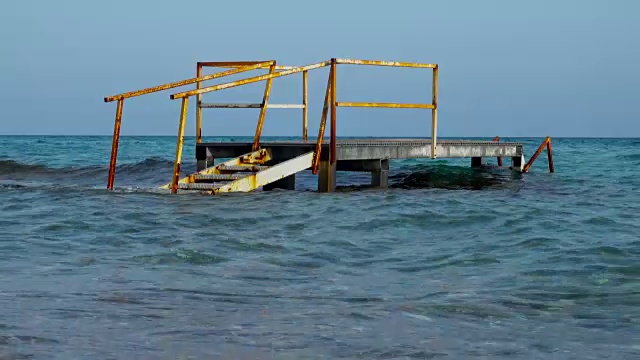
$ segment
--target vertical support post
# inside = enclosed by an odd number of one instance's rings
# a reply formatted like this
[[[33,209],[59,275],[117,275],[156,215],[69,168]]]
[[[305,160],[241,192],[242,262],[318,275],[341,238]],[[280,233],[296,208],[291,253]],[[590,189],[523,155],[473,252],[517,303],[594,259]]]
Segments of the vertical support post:
[[[196,143],[198,144],[202,142],[202,120],[201,97],[201,93],[196,96],[196,105],[195,103],[196,111]],[[196,78],[202,77],[202,64],[198,61],[197,66]],[[196,89],[201,89],[201,83],[199,80],[196,84]]]
[[[180,172],[182,153],[184,142],[184,135],[185,131],[188,106],[188,97],[182,98],[181,112],[179,126],[177,143],[176,152],[176,156],[174,164],[172,184],[172,193],[177,193],[178,188],[178,184]]]
[[[260,146],[260,138],[266,114],[273,78],[266,79],[266,84],[262,103],[258,122],[254,139],[252,150],[257,151]],[[276,63],[274,60],[271,65],[269,70],[269,74],[275,73],[276,67]]]
[[[337,164],[330,164],[330,162],[324,159],[320,163],[319,169],[320,169],[318,180],[318,191],[322,193],[328,193],[335,192],[336,186],[336,176]]]
[[[372,170],[371,175],[371,185],[374,187],[385,188],[389,187],[388,186],[389,159],[381,159],[378,165],[379,169]]]
[[[308,140],[308,71],[304,70],[303,73],[303,97],[302,101],[303,105],[303,114],[302,135],[304,141]]]
[[[331,125],[330,162],[331,166],[335,165],[337,159],[336,156],[336,118],[337,114],[336,107],[337,103],[336,88],[336,68],[337,62],[335,58],[331,58],[331,89],[330,93],[331,103]]]
[[[502,162],[502,157],[498,156],[497,158],[497,162],[498,166],[502,167],[503,163]],[[493,140],[494,142],[498,142],[500,141],[500,137],[499,136],[495,136]]]
[[[437,63],[433,70],[433,87],[432,91],[433,95],[432,103],[433,107],[432,112],[432,144],[431,154],[434,159],[437,157],[436,151],[437,147],[437,118],[438,96],[438,73],[439,71]]]
[[[123,98],[118,100],[117,105],[114,128],[114,132],[112,142],[112,147],[108,179],[107,190],[113,190],[115,175],[117,154],[118,150],[122,116],[124,99]]]
[[[551,139],[552,138],[548,137],[547,146],[547,150],[549,169],[550,173],[554,173],[554,165],[552,155],[552,146]]]
[[[312,165],[312,174],[316,175],[319,167],[321,153],[323,140],[326,126],[326,122],[331,95],[331,91],[332,75],[333,71],[330,70],[328,79],[323,108],[319,129],[318,137]]]

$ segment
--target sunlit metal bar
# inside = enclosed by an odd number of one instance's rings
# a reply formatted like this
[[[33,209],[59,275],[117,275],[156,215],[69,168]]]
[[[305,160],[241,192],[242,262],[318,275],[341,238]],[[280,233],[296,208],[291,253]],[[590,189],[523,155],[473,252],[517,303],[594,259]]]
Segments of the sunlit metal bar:
[[[237,68],[213,74],[208,75],[198,78],[193,78],[171,83],[165,84],[158,86],[112,96],[103,98],[105,102],[109,102],[113,101],[147,94],[160,91],[182,86],[213,79],[236,74],[269,66],[276,61],[270,61],[268,62],[260,63]]]
[[[273,80],[273,78],[269,78],[266,82],[262,105],[259,116],[258,124],[257,125],[252,150],[255,151],[259,150],[259,146],[261,134],[263,127],[266,114],[267,107]],[[275,74],[276,69],[275,68],[276,64],[274,63],[270,66],[269,74]]]
[[[338,102],[335,106],[342,107],[363,107],[386,108],[406,108],[429,109],[434,109],[434,106],[431,104],[413,104],[391,103],[383,103],[361,102]]]
[[[110,163],[109,171],[108,182],[107,186],[108,190],[113,190],[114,180],[115,179],[116,163],[119,140],[121,125],[122,116],[124,99],[119,99],[117,103],[117,107],[114,128],[114,133],[112,141],[112,149]]]
[[[196,143],[202,143],[202,111],[200,106],[201,100],[201,95],[196,96],[196,105],[195,103],[196,111]],[[196,77],[198,78],[202,77],[202,72],[203,66],[199,63],[197,63],[197,68]],[[196,87],[197,89],[201,88],[201,81],[196,81]]]
[[[179,121],[179,125],[176,152],[176,157],[174,163],[173,175],[172,184],[172,193],[177,193],[178,188],[178,184],[180,176],[182,154],[184,142],[184,137],[187,117],[188,105],[188,98],[182,99],[180,122]]]
[[[302,98],[303,108],[303,114],[302,134],[303,140],[307,140],[308,136],[308,71],[303,71],[303,94]]]
[[[191,96],[220,90],[244,85],[257,82],[289,75],[307,70],[312,70],[330,65],[330,61],[326,61],[309,65],[270,74],[262,75],[244,79],[203,88],[169,95],[172,100]]]
[[[418,63],[402,62],[388,61],[368,60],[346,59],[340,59],[336,59],[338,64],[344,64],[367,65],[383,66],[400,67],[423,68],[436,68],[438,64],[428,64]]]
[[[336,130],[337,113],[336,109],[337,99],[336,88],[337,66],[337,62],[334,57],[331,61],[331,91],[330,95],[331,101],[330,100],[331,110],[331,118],[330,149],[330,166],[335,166],[337,158],[336,147],[337,139]],[[335,184],[332,182],[335,181],[334,176],[330,176],[331,179],[329,189],[333,188]]]
[[[433,69],[432,92],[432,106],[433,104],[432,113],[432,141],[431,145],[432,147],[431,156],[434,160],[437,156],[436,149],[437,151],[437,118],[438,96],[438,75],[439,69],[437,63]]]
[[[199,108],[261,108],[263,104],[259,103],[201,103]],[[305,104],[267,104],[267,108],[278,108],[283,109],[287,108],[296,109],[301,109],[305,108]]]
[[[213,67],[230,68],[234,68],[246,66],[265,62],[267,61],[223,61],[221,62],[198,62],[204,67]],[[296,68],[298,66],[292,66],[276,65],[276,70],[288,70]],[[264,68],[269,68],[269,64],[261,67]]]
[[[325,131],[328,111],[330,105],[331,91],[331,87],[333,71],[330,69],[327,85],[324,102],[319,129],[317,140],[316,148],[312,164],[312,174],[316,175],[319,167],[321,153],[323,140]]]

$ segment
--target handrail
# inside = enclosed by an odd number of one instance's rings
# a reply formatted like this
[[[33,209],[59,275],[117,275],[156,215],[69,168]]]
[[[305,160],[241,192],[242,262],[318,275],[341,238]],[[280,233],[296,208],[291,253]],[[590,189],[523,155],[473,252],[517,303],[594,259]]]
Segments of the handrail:
[[[186,109],[186,104],[190,96],[196,96],[198,100],[198,109],[202,108],[199,99],[202,94],[267,80],[262,103],[242,107],[259,107],[261,111],[252,147],[253,151],[259,150],[259,144],[270,93],[272,80],[276,78],[303,72],[305,76],[309,71],[331,65],[317,143],[311,167],[313,174],[317,174],[329,107],[331,107],[331,116],[330,153],[329,162],[332,167],[337,162],[336,141],[336,110],[337,106],[346,107],[408,108],[423,109],[432,109],[432,125],[431,158],[437,158],[437,117],[438,85],[438,64],[431,64],[370,60],[340,59],[334,58],[330,60],[304,66],[292,67],[280,72],[274,71],[279,67],[274,64],[269,66],[270,73],[202,88],[171,94],[170,99],[182,99],[182,109]],[[336,68],[337,64],[348,64],[399,67],[424,68],[433,69],[432,100],[431,104],[408,104],[365,102],[337,102],[336,95]],[[180,169],[182,140],[179,139],[176,152],[177,156],[174,165],[174,181],[172,187],[173,193],[177,192],[177,184]],[[243,65],[254,64],[256,62],[198,62],[199,73],[202,66],[223,66],[234,67]],[[184,126],[187,114],[186,110],[181,112],[179,137],[184,136]],[[303,83],[305,98],[304,108],[306,111],[306,79]],[[306,140],[306,113],[304,119],[304,137]],[[224,104],[224,107],[241,107],[233,104]],[[200,131],[200,121],[197,121],[197,131]],[[197,120],[201,119],[200,114],[196,114]],[[200,139],[200,133],[196,137]]]
[[[187,91],[170,95],[170,99],[174,100],[220,90],[239,86],[257,82],[272,79],[297,73],[324,67],[330,65],[331,61],[326,61],[318,63],[299,67],[297,67],[292,69],[274,73],[247,78],[231,82],[216,85],[204,88]]]
[[[256,69],[263,68],[272,64],[275,64],[275,60],[252,64],[242,67],[237,67],[233,69],[200,77],[197,77],[170,83],[164,84],[157,86],[134,91],[111,96],[103,98],[105,102],[111,102],[117,100],[143,95],[187,85],[218,78],[232,75]]]
[[[195,83],[199,84],[204,81],[240,73],[261,68],[265,66],[275,66],[276,60],[262,62],[251,64],[246,66],[212,74],[165,84],[157,86],[120,94],[103,98],[105,102],[111,102],[117,100],[117,106],[114,127],[114,133],[112,141],[112,146],[109,170],[107,189],[112,191],[114,184],[118,149],[124,101],[127,98],[135,97]]]

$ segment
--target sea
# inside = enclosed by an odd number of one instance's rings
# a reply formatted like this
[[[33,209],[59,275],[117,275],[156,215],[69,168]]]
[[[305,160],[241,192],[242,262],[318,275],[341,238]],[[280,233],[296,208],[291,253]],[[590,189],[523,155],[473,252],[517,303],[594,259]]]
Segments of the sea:
[[[197,193],[170,195],[156,188],[171,181],[176,137],[121,137],[114,191],[106,190],[112,136],[1,136],[0,141],[0,359],[640,359],[640,139],[552,138],[555,172],[550,174],[545,151],[526,174],[495,168],[470,168],[470,159],[429,159],[391,160],[389,189],[369,189],[370,174],[338,172],[338,192],[327,194],[317,193],[317,177],[308,172],[297,175],[295,191],[280,190],[210,196]],[[195,171],[194,138],[186,138],[183,174]],[[523,143],[527,161],[544,138],[501,138]],[[209,138],[204,141],[243,141],[247,138]]]

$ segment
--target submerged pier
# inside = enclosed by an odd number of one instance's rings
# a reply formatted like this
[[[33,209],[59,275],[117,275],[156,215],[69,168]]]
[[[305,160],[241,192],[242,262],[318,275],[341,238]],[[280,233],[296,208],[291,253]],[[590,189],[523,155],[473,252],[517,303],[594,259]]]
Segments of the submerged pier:
[[[526,172],[546,146],[549,162],[549,171],[554,172],[550,137],[546,139],[526,164],[521,143],[503,142],[497,137],[490,141],[454,140],[439,140],[437,136],[438,112],[438,64],[368,60],[334,59],[299,67],[277,65],[275,61],[197,62],[195,78],[107,97],[104,102],[117,101],[117,106],[107,189],[113,190],[123,108],[125,99],[192,84],[196,85],[195,89],[170,95],[170,100],[181,99],[181,106],[174,169],[170,182],[159,187],[175,193],[185,191],[203,191],[213,194],[238,191],[245,192],[262,188],[266,190],[277,188],[295,190],[295,174],[307,170],[318,176],[318,192],[335,192],[337,171],[358,171],[371,173],[371,185],[385,188],[388,183],[389,160],[417,158],[469,158],[472,167],[482,167],[485,158],[497,158],[500,167],[503,158],[510,159],[510,170]],[[432,70],[432,103],[414,104],[404,103],[338,102],[336,94],[338,64],[415,68]],[[431,139],[337,139],[337,107],[413,108],[431,110]],[[256,108],[260,110],[253,142],[202,142],[202,110],[214,108]],[[302,141],[260,142],[268,108],[302,109]],[[329,71],[321,120],[316,139],[308,140],[308,72],[328,66]],[[266,83],[261,103],[204,103],[201,98],[202,94],[262,81]],[[191,97],[195,97],[196,123],[196,172],[180,178],[188,104]],[[273,104],[269,102],[273,79],[298,73],[302,74],[302,104]],[[267,69],[270,73],[221,84],[203,87],[202,82],[249,71]],[[219,67],[232,69],[202,76],[204,67]],[[324,139],[328,118],[330,122],[329,138]],[[226,159],[221,164],[217,159]]]

